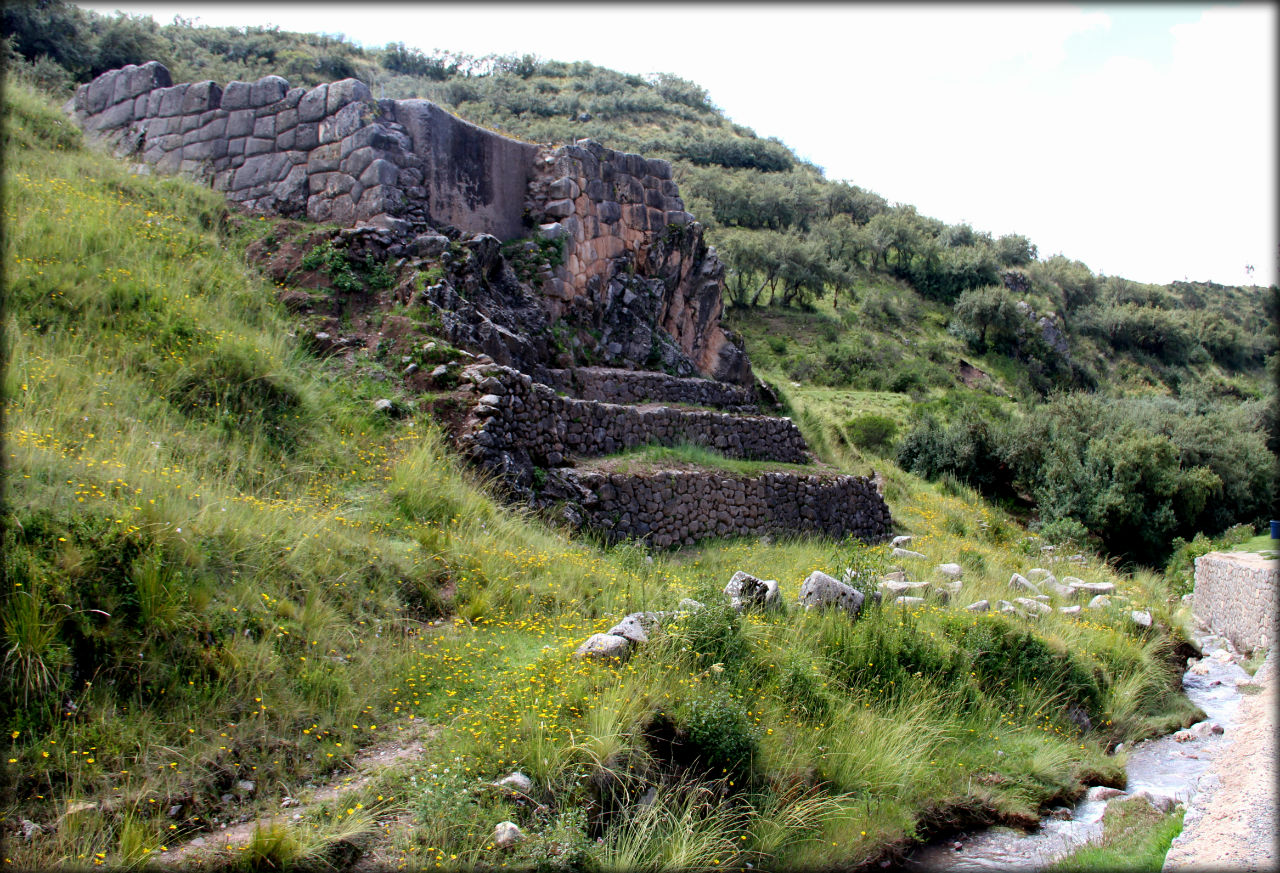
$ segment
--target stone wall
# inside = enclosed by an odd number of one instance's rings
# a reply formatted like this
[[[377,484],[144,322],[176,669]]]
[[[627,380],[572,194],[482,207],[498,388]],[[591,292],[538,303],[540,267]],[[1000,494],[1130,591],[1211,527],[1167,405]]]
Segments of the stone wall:
[[[496,463],[498,455],[512,455],[519,466],[559,467],[570,457],[591,457],[616,453],[650,443],[665,445],[690,443],[711,448],[731,458],[798,463],[808,462],[807,446],[799,430],[790,419],[660,407],[647,408],[562,397],[551,388],[507,367],[481,365],[465,369],[463,377],[474,383],[481,396],[473,411],[473,429],[461,438],[483,464],[509,467],[512,462]]]
[[[348,225],[367,221],[407,234],[445,225],[506,240],[531,235],[544,220],[543,233],[564,238],[565,258],[539,285],[552,322],[566,316],[600,336],[600,360],[657,365],[747,386],[755,381],[742,347],[720,328],[724,266],[703,240],[702,229],[684,209],[667,162],[613,151],[587,140],[554,150],[516,141],[463,121],[425,100],[373,100],[369,88],[354,78],[303,90],[276,76],[221,87],[212,81],[174,85],[165,66],[154,62],[107,72],[80,88],[65,108],[87,132],[158,172],[187,174],[202,179],[248,210]]]
[[[669,471],[650,475],[609,474],[594,472],[572,474],[576,483],[595,497],[580,503],[587,524],[614,540],[632,537],[644,539],[661,548],[694,542],[707,537],[752,536],[781,532],[817,533],[839,538],[850,534],[870,542],[883,541],[891,527],[890,511],[868,478],[847,476],[824,477],[786,473],[766,473],[755,478],[706,472]]]
[[[1250,553],[1215,553],[1196,558],[1193,603],[1194,614],[1215,632],[1227,637],[1239,651],[1250,651],[1259,647],[1273,647],[1277,638],[1277,599],[1280,594],[1280,564]]]
[[[204,179],[232,201],[254,211],[349,224],[361,221],[390,225],[451,224],[509,239],[527,232],[523,219],[525,197],[538,147],[511,140],[462,121],[424,100],[374,101],[367,85],[353,78],[308,89],[290,87],[285,79],[271,75],[253,83],[233,82],[223,88],[211,81],[173,85],[168,70],[156,61],[109,72],[79,88],[67,108],[86,131],[110,142],[120,156],[136,156],[162,174],[180,172]]]
[[[742,386],[700,378],[681,378],[658,372],[624,370],[605,367],[579,367],[546,371],[547,384],[576,398],[614,404],[675,403],[715,408],[729,412],[752,413],[759,411],[754,391]]]

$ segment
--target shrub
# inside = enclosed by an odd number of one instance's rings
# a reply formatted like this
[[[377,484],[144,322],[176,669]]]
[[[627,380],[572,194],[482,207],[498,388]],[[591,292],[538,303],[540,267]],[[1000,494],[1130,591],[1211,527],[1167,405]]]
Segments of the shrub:
[[[693,697],[676,709],[676,721],[687,734],[691,749],[706,768],[714,772],[725,770],[737,774],[748,770],[758,744],[758,729],[753,726],[747,716],[745,708],[728,691],[716,687],[707,695]]]
[[[873,413],[869,413],[855,417],[847,422],[844,429],[849,441],[859,448],[869,450],[879,454],[886,454],[892,447],[892,442],[897,430],[897,422],[886,416]]]

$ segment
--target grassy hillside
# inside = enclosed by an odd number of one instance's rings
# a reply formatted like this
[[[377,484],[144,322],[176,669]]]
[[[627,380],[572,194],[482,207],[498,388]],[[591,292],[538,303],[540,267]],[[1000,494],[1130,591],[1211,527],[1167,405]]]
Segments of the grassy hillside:
[[[385,418],[373,411],[387,384],[339,370],[305,350],[273,284],[246,267],[245,249],[272,222],[229,214],[218,195],[183,180],[140,177],[85,145],[46,97],[13,82],[4,93],[4,332],[3,725],[6,741],[0,809],[7,861],[18,867],[145,865],[222,823],[280,816],[222,858],[248,867],[348,861],[363,851],[384,862],[464,868],[500,863],[581,869],[792,867],[869,864],[958,821],[1026,822],[1092,783],[1120,780],[1122,760],[1108,749],[1194,717],[1172,688],[1177,603],[1156,573],[1121,574],[1091,555],[1068,571],[1091,581],[1114,580],[1129,600],[1104,610],[1040,618],[971,614],[940,602],[872,608],[856,623],[839,614],[732,613],[718,593],[735,569],[778,580],[790,603],[807,573],[885,570],[888,548],[810,539],[728,542],[651,555],[634,542],[607,549],[562,535],[498,503],[454,461],[430,417]],[[954,479],[931,484],[885,464],[886,494],[900,528],[929,559],[905,559],[912,574],[929,579],[937,562],[956,561],[965,569],[964,600],[1010,596],[1008,577],[1045,561],[1044,542]],[[635,609],[672,609],[687,595],[709,606],[669,625],[625,665],[589,664],[569,657],[578,642]],[[302,798],[359,759],[362,750],[404,738],[415,754],[336,799],[312,801],[295,821],[280,815],[282,798]],[[864,473],[867,459],[832,443],[820,420],[800,419],[830,462]],[[496,791],[489,783],[516,768],[534,779],[527,797]],[[510,852],[493,845],[494,824],[516,821],[528,838]],[[1132,608],[1152,611],[1151,630],[1130,622]]]
[[[103,69],[157,58],[169,65],[176,81],[250,79],[277,73],[303,85],[358,75],[382,98],[425,97],[472,121],[530,141],[563,142],[589,136],[610,146],[671,159],[684,198],[726,263],[731,321],[746,337],[755,367],[774,383],[792,390],[810,416],[825,421],[817,441],[866,442],[848,429],[872,429],[876,453],[925,477],[953,476],[1031,522],[1132,564],[1163,567],[1182,540],[1264,522],[1278,514],[1275,457],[1280,451],[1280,413],[1271,386],[1280,375],[1280,290],[1189,281],[1156,286],[1102,275],[1062,253],[1043,258],[1033,241],[1015,233],[998,238],[964,224],[950,225],[849,182],[833,182],[785,147],[725,118],[700,86],[671,75],[634,76],[595,66],[523,55],[479,58],[442,51],[426,54],[398,43],[366,50],[337,38],[260,28],[212,28],[82,12],[60,1],[4,10],[12,70],[61,94]],[[1056,439],[1088,462],[1052,462],[1050,446]]]

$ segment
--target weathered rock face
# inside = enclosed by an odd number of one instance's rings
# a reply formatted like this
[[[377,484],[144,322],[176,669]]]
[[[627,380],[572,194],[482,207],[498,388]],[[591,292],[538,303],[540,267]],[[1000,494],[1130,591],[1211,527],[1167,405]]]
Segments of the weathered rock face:
[[[373,100],[367,85],[352,78],[303,90],[276,76],[221,87],[211,81],[173,85],[168,70],[157,62],[110,71],[80,88],[65,108],[91,134],[160,173],[185,173],[206,181],[247,210],[345,224],[365,222],[393,229],[409,240],[431,227],[491,235],[498,244],[540,231],[563,247],[559,263],[544,265],[536,279],[545,321],[564,321],[600,336],[595,359],[628,369],[659,368],[680,376],[698,375],[753,388],[751,369],[741,346],[721,328],[723,265],[703,240],[701,227],[684,208],[667,162],[613,151],[588,140],[552,150],[513,140],[462,121],[426,100]],[[506,333],[521,337],[523,331],[474,305],[468,307]],[[507,345],[507,359],[522,360],[530,350]],[[490,346],[511,339],[489,329]]]

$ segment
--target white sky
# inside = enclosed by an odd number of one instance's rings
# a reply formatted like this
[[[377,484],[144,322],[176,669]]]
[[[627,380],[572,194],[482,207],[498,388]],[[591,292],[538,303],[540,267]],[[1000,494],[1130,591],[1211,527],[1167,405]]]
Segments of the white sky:
[[[555,4],[244,4],[80,3],[99,12],[146,13],[167,24],[178,14],[209,26],[276,24],[284,30],[341,34],[370,49],[397,40],[428,52],[437,48],[478,55],[533,53],[545,59],[582,60],[630,73],[668,72],[700,84],[732,120],[782,140],[835,179],[844,179],[947,222],[967,221],[980,231],[1023,234],[1038,246],[1042,257],[1061,252],[1107,274],[1160,284],[1185,278],[1232,284],[1277,283],[1276,6],[1268,4],[984,5]]]

